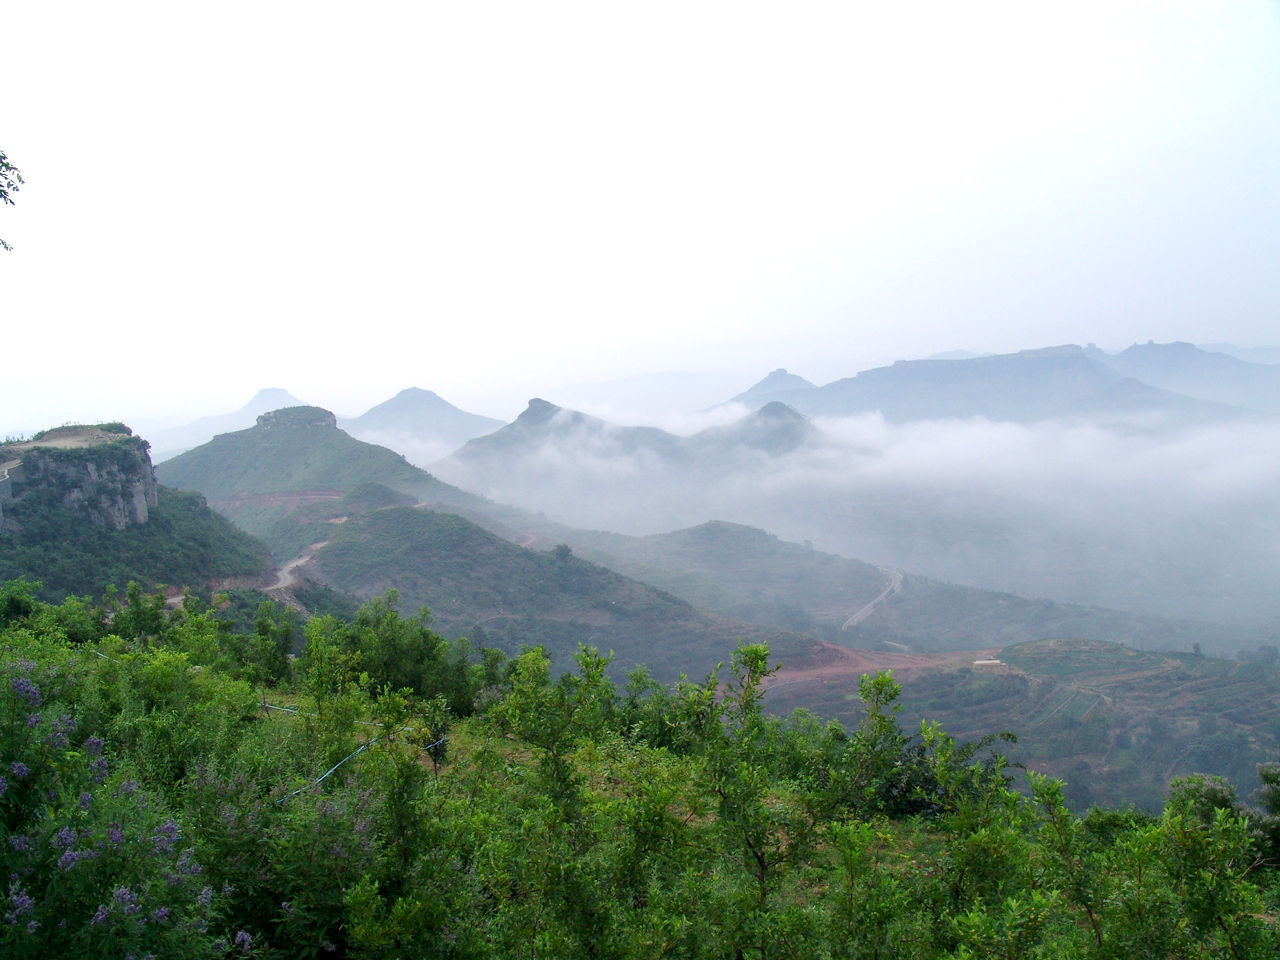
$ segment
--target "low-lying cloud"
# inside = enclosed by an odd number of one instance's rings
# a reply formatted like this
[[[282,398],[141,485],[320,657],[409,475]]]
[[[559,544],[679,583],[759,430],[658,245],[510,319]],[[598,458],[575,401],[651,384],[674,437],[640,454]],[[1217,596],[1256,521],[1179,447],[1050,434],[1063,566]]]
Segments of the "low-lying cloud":
[[[629,450],[612,434],[569,431],[550,442],[507,456],[501,464],[441,463],[436,470],[444,478],[498,500],[537,510],[570,525],[639,534],[656,533],[717,519],[747,523],[828,551],[957,582],[1068,601],[1096,603],[1150,613],[1264,624],[1280,623],[1280,603],[1274,589],[1280,566],[1280,425],[1272,422],[1237,424],[1173,433],[1075,423],[1018,424],[977,419],[889,423],[878,415],[815,421],[818,439],[781,456],[745,449],[674,461],[648,449]]]

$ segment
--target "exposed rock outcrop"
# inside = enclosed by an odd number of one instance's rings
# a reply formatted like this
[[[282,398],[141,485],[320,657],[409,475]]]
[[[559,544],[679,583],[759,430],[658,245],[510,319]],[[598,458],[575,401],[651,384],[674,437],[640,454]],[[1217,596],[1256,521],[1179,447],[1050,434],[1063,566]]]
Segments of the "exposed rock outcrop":
[[[3,499],[15,503],[34,496],[53,502],[82,515],[91,522],[115,530],[147,522],[151,508],[157,505],[157,488],[146,442],[133,436],[126,426],[111,425],[109,431],[98,427],[61,428],[35,436],[32,441],[0,447],[6,481]]]

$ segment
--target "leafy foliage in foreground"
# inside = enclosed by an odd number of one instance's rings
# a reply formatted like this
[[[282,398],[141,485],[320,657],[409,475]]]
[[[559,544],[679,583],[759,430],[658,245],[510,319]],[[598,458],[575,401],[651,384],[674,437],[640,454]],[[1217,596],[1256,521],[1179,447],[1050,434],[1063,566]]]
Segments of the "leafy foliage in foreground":
[[[194,599],[172,614],[134,588],[125,606],[101,611],[82,601],[44,605],[23,582],[0,588],[0,949],[7,956],[488,957],[492,956],[754,958],[789,957],[1274,957],[1277,773],[1262,812],[1244,806],[1215,780],[1179,782],[1159,818],[1129,811],[1068,812],[1058,782],[1031,775],[1026,796],[1014,791],[1002,760],[979,745],[960,745],[930,723],[909,736],[896,721],[897,684],[886,673],[862,678],[863,717],[849,730],[800,713],[782,720],[760,710],[770,655],[761,645],[739,646],[726,673],[664,686],[637,670],[619,690],[609,678],[607,657],[582,648],[575,671],[556,677],[538,647],[511,658],[434,635],[423,616],[401,617],[394,595],[365,605],[349,620],[321,616],[306,625],[303,656],[285,658],[290,616],[265,603],[252,631],[239,633]]]

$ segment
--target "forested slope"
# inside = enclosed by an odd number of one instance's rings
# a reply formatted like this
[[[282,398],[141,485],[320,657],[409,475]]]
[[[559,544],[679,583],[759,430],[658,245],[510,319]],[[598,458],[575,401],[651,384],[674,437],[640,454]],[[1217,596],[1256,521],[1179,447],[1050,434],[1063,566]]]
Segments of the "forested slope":
[[[307,624],[304,656],[291,663],[282,655],[294,627],[268,604],[251,633],[238,634],[196,602],[169,616],[147,603],[115,610],[112,623],[71,642],[82,606],[49,607],[13,584],[0,592],[0,867],[7,877],[0,945],[6,957],[496,956],[741,958],[868,956],[917,960],[972,958],[1273,957],[1280,944],[1274,895],[1280,770],[1270,767],[1261,809],[1244,807],[1222,785],[1195,778],[1176,783],[1161,816],[1101,809],[1079,818],[1064,808],[1058,783],[1031,774],[1021,795],[998,756],[956,743],[933,724],[912,735],[895,721],[896,683],[882,675],[861,681],[862,716],[850,727],[763,715],[759,696],[770,669],[765,647],[741,646],[720,678],[663,686],[636,674],[621,691],[608,678],[603,657],[584,649],[574,673],[555,676],[537,648],[512,659],[446,641],[381,601],[365,606],[351,622],[321,617]]]

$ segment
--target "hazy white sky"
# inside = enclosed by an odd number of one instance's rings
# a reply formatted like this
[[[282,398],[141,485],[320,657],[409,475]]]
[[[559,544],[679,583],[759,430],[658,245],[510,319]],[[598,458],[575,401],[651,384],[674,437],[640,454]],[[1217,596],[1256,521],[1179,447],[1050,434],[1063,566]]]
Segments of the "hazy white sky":
[[[424,386],[473,411],[509,419],[532,394],[554,397],[556,385],[661,370],[741,371],[745,385],[780,365],[822,383],[884,361],[956,348],[993,352],[1090,339],[1113,349],[1144,339],[1280,343],[1280,6],[1274,0],[1201,2],[702,4],[144,2],[11,4],[0,37],[0,146],[28,179],[14,207],[0,208],[0,235],[15,247],[0,260],[0,434],[75,419],[187,417],[237,408],[260,386],[278,386],[343,413],[357,413],[409,385]]]

